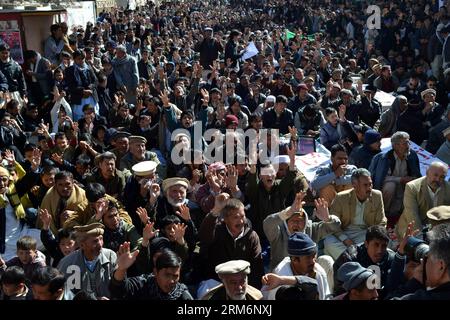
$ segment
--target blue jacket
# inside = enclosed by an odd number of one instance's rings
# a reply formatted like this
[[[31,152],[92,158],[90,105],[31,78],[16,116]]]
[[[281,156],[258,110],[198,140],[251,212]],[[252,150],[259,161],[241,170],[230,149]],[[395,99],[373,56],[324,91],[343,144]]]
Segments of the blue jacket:
[[[369,145],[364,144],[364,145],[354,148],[349,156],[349,163],[358,167],[359,168],[364,168],[368,169],[374,156],[380,152],[376,151],[375,152],[370,149]]]
[[[390,168],[393,172],[395,165],[394,151],[392,148],[391,150],[379,153],[372,160],[369,169],[372,175],[373,187],[378,190],[382,190],[383,183],[387,174]],[[421,176],[418,155],[411,149],[410,152],[406,159],[407,163],[408,176],[411,176],[417,178]]]

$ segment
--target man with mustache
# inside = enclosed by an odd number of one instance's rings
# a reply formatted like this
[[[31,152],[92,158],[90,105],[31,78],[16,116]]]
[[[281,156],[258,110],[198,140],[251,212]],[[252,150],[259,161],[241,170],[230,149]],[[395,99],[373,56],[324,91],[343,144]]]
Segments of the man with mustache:
[[[232,260],[216,266],[215,270],[222,282],[220,285],[210,290],[201,300],[260,300],[262,296],[261,292],[257,289],[249,285],[248,284],[248,275],[250,272],[250,262],[243,260]]]
[[[343,191],[338,193],[330,208],[330,212],[338,217],[341,221],[340,231],[326,237],[324,243],[325,249],[325,253],[330,255],[336,260],[346,248],[354,244],[358,244],[364,241],[366,234],[367,228],[373,225],[386,225],[382,195],[380,191],[372,189],[372,181],[370,172],[366,169],[360,168],[354,171],[351,176],[352,189]]]
[[[426,172],[426,176],[413,180],[406,184],[403,202],[404,204],[404,209],[397,225],[397,234],[399,238],[402,238],[409,223],[415,221],[414,229],[422,230],[422,228],[430,222],[427,216],[427,211],[434,207],[445,205],[450,205],[450,183],[445,180],[448,170],[448,166],[442,162],[434,161],[429,167]]]
[[[279,276],[294,276],[305,275],[317,280],[318,285],[319,299],[322,300],[326,300],[331,293],[328,284],[326,272],[316,261],[317,253],[317,246],[306,233],[297,232],[290,235],[288,242],[288,256],[281,261],[273,271],[273,273]],[[262,292],[267,300],[275,300],[275,298],[278,287],[268,291],[268,287],[263,287]]]

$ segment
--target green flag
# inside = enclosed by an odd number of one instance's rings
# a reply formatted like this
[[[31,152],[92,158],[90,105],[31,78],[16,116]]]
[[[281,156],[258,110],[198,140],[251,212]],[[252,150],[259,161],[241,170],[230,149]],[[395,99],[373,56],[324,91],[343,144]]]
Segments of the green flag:
[[[287,29],[285,29],[285,39],[288,40],[293,38],[297,35],[295,33],[290,31]]]

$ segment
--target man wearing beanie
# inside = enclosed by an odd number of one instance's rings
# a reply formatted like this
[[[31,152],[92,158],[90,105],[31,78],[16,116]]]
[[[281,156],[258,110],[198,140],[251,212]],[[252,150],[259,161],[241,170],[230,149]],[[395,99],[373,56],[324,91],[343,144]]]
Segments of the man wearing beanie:
[[[372,158],[381,151],[381,135],[376,130],[370,129],[365,132],[364,137],[364,144],[352,150],[351,154],[349,156],[349,163],[354,165],[359,168],[363,168],[368,169],[370,165]]]
[[[316,261],[317,250],[317,246],[306,233],[296,232],[289,237],[288,244],[288,256],[283,259],[272,272],[280,276],[294,276],[303,275],[308,276],[317,280],[319,295],[319,300],[326,300],[331,293],[328,284],[326,272]],[[266,300],[275,300],[276,293],[278,288],[267,291],[262,290]]]
[[[339,281],[343,282],[343,286],[346,292],[339,296],[334,298],[334,300],[378,300],[378,293],[374,285],[376,278],[373,270],[366,268],[362,267],[358,262],[347,262],[340,267],[338,271],[338,277]]]

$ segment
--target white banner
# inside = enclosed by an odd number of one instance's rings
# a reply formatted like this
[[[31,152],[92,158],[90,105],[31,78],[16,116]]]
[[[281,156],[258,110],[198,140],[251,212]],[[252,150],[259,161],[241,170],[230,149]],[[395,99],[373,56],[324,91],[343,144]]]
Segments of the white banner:
[[[302,156],[296,156],[296,165],[299,170],[304,174],[306,178],[310,181],[314,178],[316,170],[320,167],[329,164],[331,155],[329,151],[319,143],[317,143],[317,152]],[[410,141],[411,150],[414,150],[417,154],[419,159],[421,175],[426,176],[426,171],[428,167],[432,162],[437,161],[443,162],[441,160],[433,156],[433,155],[416,144]],[[390,138],[385,138],[381,140],[381,150],[386,151],[391,149],[391,145]],[[450,169],[448,173],[446,179],[450,181]]]

